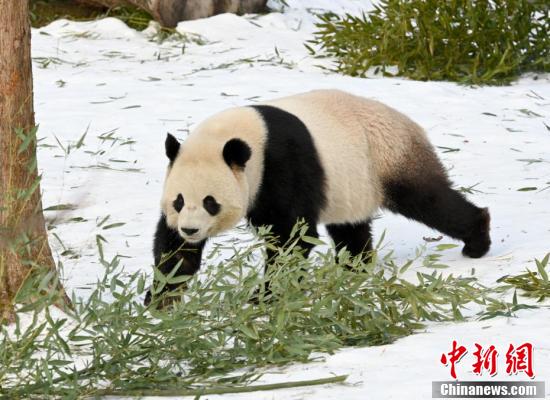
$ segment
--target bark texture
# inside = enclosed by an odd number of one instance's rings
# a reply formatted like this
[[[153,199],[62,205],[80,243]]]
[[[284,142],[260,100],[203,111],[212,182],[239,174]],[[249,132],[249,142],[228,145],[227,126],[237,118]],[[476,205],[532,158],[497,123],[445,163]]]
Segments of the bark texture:
[[[162,25],[168,27],[175,27],[179,21],[208,17],[222,13],[235,13],[240,14],[261,12],[266,8],[267,0],[80,0],[80,2],[110,8],[127,5],[132,5],[140,8],[148,12],[157,21]]]
[[[36,139],[35,134],[27,144],[18,129],[28,135],[35,126],[33,104],[33,94],[30,45],[30,30],[28,0],[0,0],[0,200],[0,322],[13,319],[13,300],[25,279],[31,274],[44,268],[54,269],[55,265],[48,242],[41,202],[39,180],[36,161]]]

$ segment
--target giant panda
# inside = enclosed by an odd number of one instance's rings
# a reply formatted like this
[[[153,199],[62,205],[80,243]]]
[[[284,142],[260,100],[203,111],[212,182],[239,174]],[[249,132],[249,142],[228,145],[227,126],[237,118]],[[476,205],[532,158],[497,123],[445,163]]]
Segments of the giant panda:
[[[401,113],[379,102],[336,90],[319,90],[270,101],[262,104],[227,109],[205,120],[181,144],[168,133],[164,147],[169,161],[161,202],[162,213],[157,225],[154,241],[154,262],[163,273],[168,273],[182,260],[176,275],[192,275],[200,268],[202,251],[208,238],[234,227],[243,217],[253,226],[269,225],[281,244],[286,242],[297,219],[303,219],[308,225],[307,235],[317,237],[317,224],[325,224],[337,250],[345,246],[352,256],[372,249],[371,221],[375,213],[382,208],[420,222],[464,243],[463,254],[475,258],[483,256],[490,247],[490,216],[487,208],[479,208],[451,187],[446,171],[421,127]],[[307,254],[313,246],[304,242],[302,246]],[[174,256],[163,260],[165,254]]]

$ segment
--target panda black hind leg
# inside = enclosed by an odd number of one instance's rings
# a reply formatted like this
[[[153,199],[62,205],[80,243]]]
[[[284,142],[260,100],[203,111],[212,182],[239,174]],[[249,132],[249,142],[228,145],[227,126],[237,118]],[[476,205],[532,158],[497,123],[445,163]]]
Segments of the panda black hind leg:
[[[428,174],[420,179],[413,180],[405,178],[386,181],[384,185],[385,193],[385,205],[389,210],[403,215],[408,218],[416,220],[451,237],[462,240],[465,244],[462,254],[474,258],[478,258],[486,254],[489,249],[491,242],[489,234],[490,222],[490,216],[487,208],[479,208],[470,202],[459,192],[451,188],[451,184],[444,174],[436,173]]]
[[[345,247],[350,253],[352,257],[364,252],[370,260],[370,253],[373,249],[371,229],[371,219],[358,223],[334,224],[330,224],[326,226],[328,233],[334,241],[336,252],[338,252]]]

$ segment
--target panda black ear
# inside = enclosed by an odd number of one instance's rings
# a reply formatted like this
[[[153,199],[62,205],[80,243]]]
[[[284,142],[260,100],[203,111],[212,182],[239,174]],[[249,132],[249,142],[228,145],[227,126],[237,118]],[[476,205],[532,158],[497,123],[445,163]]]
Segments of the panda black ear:
[[[173,162],[178,154],[180,148],[180,144],[176,138],[168,132],[167,135],[165,142],[165,146],[166,156],[169,158],[170,162]]]
[[[235,167],[243,169],[246,163],[251,157],[251,150],[248,144],[242,140],[237,138],[235,138],[228,141],[225,145],[223,151],[223,157],[228,166]]]

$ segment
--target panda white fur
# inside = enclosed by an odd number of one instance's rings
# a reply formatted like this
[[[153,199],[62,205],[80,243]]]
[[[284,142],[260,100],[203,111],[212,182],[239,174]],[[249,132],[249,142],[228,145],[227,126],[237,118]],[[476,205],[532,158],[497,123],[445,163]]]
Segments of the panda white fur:
[[[202,122],[182,144],[169,134],[166,140],[166,153],[170,161],[161,202],[162,214],[157,226],[154,243],[155,264],[159,266],[163,254],[176,253],[171,259],[163,261],[160,270],[166,273],[172,270],[179,260],[184,259],[176,275],[193,274],[199,269],[202,250],[207,239],[236,225],[240,219],[247,218],[253,226],[272,225],[272,231],[284,244],[298,218],[303,218],[308,224],[308,236],[317,236],[317,224],[325,224],[338,250],[344,246],[354,255],[372,248],[371,217],[381,207],[421,222],[465,243],[463,254],[472,257],[482,257],[490,247],[489,226],[490,218],[487,208],[478,208],[453,189],[444,169],[422,129],[407,117],[382,103],[335,90],[319,90],[279,99],[260,105],[233,108],[219,113]],[[303,242],[302,246],[309,252],[311,245]]]

